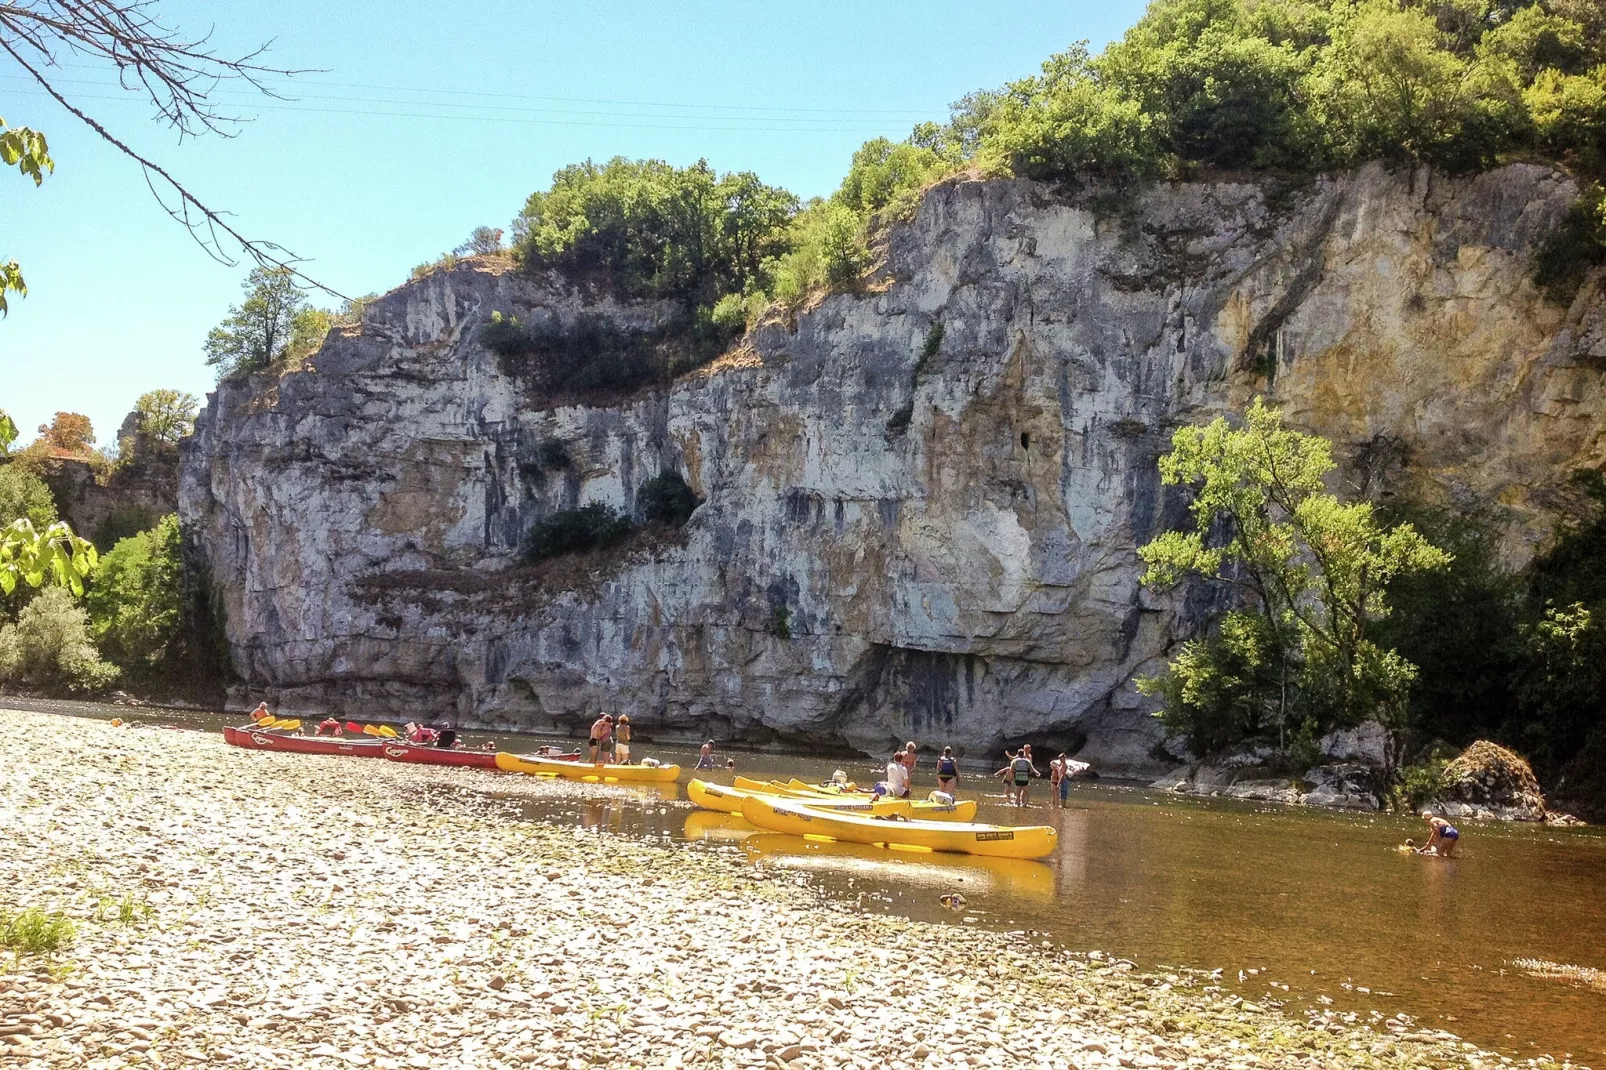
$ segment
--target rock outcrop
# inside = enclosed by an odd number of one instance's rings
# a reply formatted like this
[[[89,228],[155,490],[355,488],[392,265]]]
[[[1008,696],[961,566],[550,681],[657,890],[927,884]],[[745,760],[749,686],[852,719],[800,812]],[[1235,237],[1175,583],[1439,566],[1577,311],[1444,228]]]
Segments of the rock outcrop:
[[[1492,820],[1541,821],[1546,817],[1546,806],[1540,787],[1527,761],[1511,751],[1491,742],[1479,740],[1446,766],[1441,776],[1439,793],[1431,808],[1447,817]]]
[[[1530,257],[1576,197],[1570,180],[1546,168],[1518,164],[1468,180],[1372,167],[1291,189],[1244,183],[1158,185],[1111,215],[1032,182],[955,180],[935,188],[889,240],[885,265],[867,292],[830,296],[785,322],[769,319],[724,358],[661,389],[612,403],[560,403],[505,373],[477,335],[494,310],[532,321],[589,314],[648,326],[669,310],[595,297],[567,283],[475,259],[409,284],[371,305],[359,327],[334,333],[307,370],[275,382],[221,385],[186,446],[180,505],[194,552],[222,589],[235,665],[250,689],[295,708],[386,714],[449,713],[465,723],[568,729],[602,706],[629,711],[640,735],[800,741],[880,752],[908,737],[980,751],[1023,739],[1074,750],[1106,771],[1159,771],[1157,724],[1132,684],[1215,607],[1206,588],[1161,597],[1142,589],[1135,547],[1183,516],[1154,469],[1176,426],[1237,410],[1258,392],[1281,401],[1292,423],[1335,440],[1354,488],[1502,510],[1514,563],[1545,538],[1571,468],[1600,463],[1606,308],[1590,286],[1570,309],[1548,304],[1530,283]],[[520,543],[538,517],[594,499],[630,510],[638,485],[667,466],[707,499],[678,538],[643,541],[603,559],[531,568],[519,564]],[[572,464],[544,471],[537,453],[551,439],[564,442]]]

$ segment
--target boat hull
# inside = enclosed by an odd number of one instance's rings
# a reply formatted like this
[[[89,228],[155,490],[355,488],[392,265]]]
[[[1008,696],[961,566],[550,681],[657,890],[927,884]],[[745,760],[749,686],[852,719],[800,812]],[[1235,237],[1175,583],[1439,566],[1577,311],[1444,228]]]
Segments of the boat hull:
[[[393,761],[408,763],[496,769],[495,752],[460,749],[447,749],[388,741],[383,744],[383,757]]]
[[[688,797],[692,802],[709,810],[735,814],[740,813],[741,800],[750,795],[784,798],[817,808],[876,816],[906,816],[925,820],[971,822],[975,816],[978,804],[973,800],[963,800],[949,805],[922,800],[905,800],[863,795],[805,792],[783,787],[765,787],[762,783],[738,777],[736,787],[729,788],[698,780],[693,781],[687,786]]]
[[[496,767],[504,771],[538,775],[558,776],[569,779],[627,783],[668,783],[676,781],[680,773],[679,765],[644,766],[591,763],[548,759],[498,752],[495,756]]]
[[[825,837],[842,841],[1005,858],[1040,858],[1052,853],[1057,845],[1057,833],[1049,826],[1007,827],[952,822],[887,820],[814,808],[804,801],[752,795],[742,801],[742,814],[749,822],[763,830],[804,836]]]
[[[379,741],[347,741],[337,737],[310,737],[283,735],[246,728],[224,728],[225,742],[251,750],[266,750],[299,753],[370,757],[382,757],[384,744]]]

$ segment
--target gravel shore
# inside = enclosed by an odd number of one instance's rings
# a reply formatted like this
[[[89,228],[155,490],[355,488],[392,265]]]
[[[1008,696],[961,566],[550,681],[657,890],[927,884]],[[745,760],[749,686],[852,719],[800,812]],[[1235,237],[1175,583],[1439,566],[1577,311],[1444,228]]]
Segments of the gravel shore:
[[[0,710],[0,910],[60,910],[77,920],[77,940],[49,961],[0,951],[0,1063],[42,1066],[717,1067],[1365,1067],[1498,1065],[1510,1061],[1399,1019],[1376,1031],[1329,1015],[1299,1020],[1220,990],[1205,973],[1145,974],[1128,963],[1058,950],[1021,937],[868,914],[799,886],[795,877],[708,851],[644,843],[513,819],[504,798],[623,790],[361,759],[249,752],[225,746],[220,737]]]

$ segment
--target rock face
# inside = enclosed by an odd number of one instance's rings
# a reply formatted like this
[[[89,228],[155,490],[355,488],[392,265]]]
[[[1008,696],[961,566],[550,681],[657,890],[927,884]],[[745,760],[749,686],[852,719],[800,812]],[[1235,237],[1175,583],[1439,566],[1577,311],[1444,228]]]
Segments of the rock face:
[[[1184,765],[1152,783],[1153,788],[1180,794],[1224,797],[1338,809],[1377,810],[1382,808],[1388,758],[1388,739],[1382,724],[1367,721],[1353,729],[1331,733],[1317,742],[1322,762],[1297,776],[1277,775],[1265,764],[1275,755],[1271,747],[1248,747],[1211,762],[1197,762]]]
[[[1518,755],[1491,742],[1481,740],[1474,743],[1445,768],[1441,778],[1441,787],[1433,809],[1447,817],[1493,820],[1541,821],[1545,819],[1546,807],[1539,785],[1528,763]]]
[[[452,715],[465,723],[572,729],[600,707],[629,711],[639,735],[803,741],[881,752],[905,738],[981,751],[1024,739],[1080,753],[1106,771],[1158,771],[1156,723],[1132,685],[1213,608],[1205,589],[1161,597],[1142,590],[1135,547],[1183,517],[1181,499],[1161,488],[1154,466],[1176,426],[1237,410],[1259,391],[1282,402],[1293,424],[1334,438],[1354,486],[1506,510],[1509,555],[1520,561],[1545,536],[1571,467],[1600,463],[1606,318],[1591,286],[1570,310],[1545,303],[1528,279],[1531,253],[1575,198],[1567,178],[1521,164],[1465,180],[1372,167],[1291,190],[1244,184],[1160,185],[1110,216],[1025,181],[951,181],[929,192],[914,219],[890,236],[884,269],[865,293],[830,296],[787,322],[765,322],[733,352],[671,386],[616,403],[558,404],[506,374],[476,336],[494,310],[532,320],[590,314],[648,326],[670,313],[656,304],[623,305],[481,260],[431,275],[377,300],[359,327],[332,335],[310,370],[274,382],[220,386],[185,449],[180,505],[194,554],[223,590],[235,663],[250,689],[301,710]],[[628,510],[641,483],[667,466],[707,499],[678,538],[646,539],[606,559],[527,568],[517,558],[530,524],[551,511],[597,499]],[[573,463],[542,472],[540,445],[561,440]]]

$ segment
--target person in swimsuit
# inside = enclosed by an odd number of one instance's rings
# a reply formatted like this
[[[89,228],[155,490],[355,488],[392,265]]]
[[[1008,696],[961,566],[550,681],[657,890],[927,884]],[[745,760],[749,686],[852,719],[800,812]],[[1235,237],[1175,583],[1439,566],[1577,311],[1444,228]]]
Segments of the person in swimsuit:
[[[713,741],[707,741],[701,747],[696,769],[711,769],[715,768],[715,763],[712,755]]]
[[[1423,815],[1430,828],[1430,835],[1425,845],[1421,849],[1421,853],[1432,853],[1445,858],[1452,857],[1459,838],[1459,832],[1448,820],[1435,815]]]
[[[588,744],[590,763],[598,764],[603,748],[607,746],[612,736],[612,722],[611,715],[602,712],[590,728]]]
[[[958,778],[957,762],[951,746],[945,746],[936,763],[936,776],[939,791],[952,795]]]
[[[620,714],[614,734],[614,764],[630,764],[630,755],[631,727],[628,714]]]

